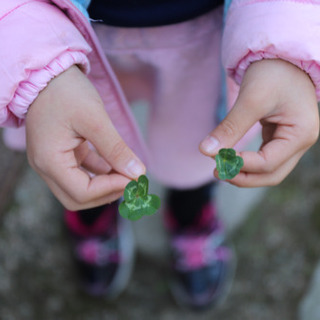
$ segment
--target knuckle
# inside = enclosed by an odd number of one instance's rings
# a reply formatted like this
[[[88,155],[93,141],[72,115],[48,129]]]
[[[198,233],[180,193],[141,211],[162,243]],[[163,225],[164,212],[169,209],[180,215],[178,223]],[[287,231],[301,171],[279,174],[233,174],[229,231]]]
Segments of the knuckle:
[[[37,154],[29,155],[28,153],[28,161],[31,167],[37,172],[45,171],[46,166],[47,162],[45,158],[42,154],[36,153]]]
[[[122,158],[124,153],[127,151],[127,147],[123,140],[119,140],[121,141],[116,142],[111,149],[110,154],[111,157],[117,161],[118,160]]]
[[[268,183],[266,185],[270,187],[276,186],[281,182],[279,181],[278,183],[278,179],[274,178],[273,178],[271,179],[270,179]]]
[[[287,176],[289,172],[285,171],[277,174],[272,174],[269,178],[269,182],[268,180],[267,186],[273,187],[278,185],[284,181]]]
[[[75,204],[80,207],[82,207],[86,205],[90,200],[87,193],[85,192],[77,192],[72,195],[72,199]]]
[[[230,119],[226,118],[221,124],[221,128],[223,132],[223,134],[227,137],[232,137],[236,135],[237,135],[238,129],[239,129],[237,124],[233,121]]]
[[[67,200],[61,201],[62,203],[65,208],[71,211],[77,211],[82,210],[86,208],[88,204],[86,201],[81,201],[81,199],[76,198],[72,198]]]
[[[261,150],[257,152],[260,156],[262,161],[259,161],[259,162],[256,166],[257,171],[262,173],[265,174],[273,174],[278,168],[280,164],[278,161],[276,161],[270,157]]]
[[[63,190],[65,192],[59,192],[59,194],[57,194],[57,196],[60,202],[68,209],[72,211],[76,211],[81,209],[88,205],[92,199],[90,199],[88,192],[84,191],[86,190],[81,188],[77,188],[71,189],[73,188],[68,188]]]
[[[302,126],[300,131],[303,133],[303,138],[305,142],[305,146],[309,147],[316,143],[319,137],[319,121],[318,117],[314,117],[311,119],[306,119],[308,120],[304,122],[299,125]]]
[[[70,195],[63,193],[60,192],[60,190],[54,190],[54,189],[52,190],[56,197],[63,206],[66,209],[70,211],[77,211],[82,209],[82,208],[81,204],[77,203]]]
[[[319,127],[318,125],[314,125],[311,130],[310,133],[309,137],[310,145],[312,145],[316,143],[319,137]]]
[[[82,207],[78,204],[74,203],[76,202],[70,201],[61,201],[64,207],[65,208],[70,211],[78,211],[82,209]]]
[[[284,177],[272,177],[269,182],[268,185],[268,186],[273,187],[279,185],[284,179]]]
[[[269,164],[265,164],[263,168],[263,172],[269,174],[271,174],[275,172],[277,168],[276,167],[275,163],[267,163]]]

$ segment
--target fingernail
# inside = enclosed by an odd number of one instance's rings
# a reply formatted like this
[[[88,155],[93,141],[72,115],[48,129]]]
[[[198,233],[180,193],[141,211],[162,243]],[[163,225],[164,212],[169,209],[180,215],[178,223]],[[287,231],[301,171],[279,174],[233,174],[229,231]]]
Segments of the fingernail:
[[[132,159],[128,164],[126,169],[128,174],[133,177],[138,177],[143,174],[144,174],[144,167],[141,165],[142,164],[135,159]]]
[[[200,147],[204,152],[209,153],[213,153],[218,148],[220,144],[218,140],[211,136],[208,136],[201,142]]]

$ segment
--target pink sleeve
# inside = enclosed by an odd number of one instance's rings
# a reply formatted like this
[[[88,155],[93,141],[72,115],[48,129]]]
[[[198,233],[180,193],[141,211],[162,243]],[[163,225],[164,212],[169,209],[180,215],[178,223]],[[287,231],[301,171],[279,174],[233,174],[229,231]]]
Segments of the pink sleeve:
[[[222,48],[223,63],[229,76],[233,78],[238,84],[240,84],[246,70],[251,63],[258,60],[278,58],[291,62],[308,73],[315,85],[318,99],[320,99],[320,1],[304,0],[288,0],[284,1],[274,0],[234,0],[227,15]]]
[[[89,63],[87,57],[91,49],[80,33],[59,9],[45,1],[27,1],[11,0],[13,4],[9,10],[4,12],[0,10],[0,18],[1,22],[0,35],[1,42],[0,51],[0,126],[18,126],[23,122],[29,106],[36,98],[41,90],[45,88],[49,81],[74,64],[78,64],[85,73],[89,73]]]

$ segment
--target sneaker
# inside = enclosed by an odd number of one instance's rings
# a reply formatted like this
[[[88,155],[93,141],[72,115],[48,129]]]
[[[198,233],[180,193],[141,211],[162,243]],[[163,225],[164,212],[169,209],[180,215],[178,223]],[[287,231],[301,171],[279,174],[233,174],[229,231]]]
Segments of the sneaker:
[[[132,228],[130,222],[121,218],[118,212],[118,202],[106,206],[95,222],[89,226],[83,224],[76,212],[66,210],[65,215],[66,224],[70,235],[72,254],[79,272],[80,279],[82,286],[86,293],[95,296],[104,296],[111,300],[117,298],[124,290],[128,284],[133,266],[134,254],[134,238]]]
[[[179,305],[196,309],[202,309],[216,305],[222,302],[230,288],[235,268],[235,256],[231,247],[226,245],[224,228],[220,220],[215,217],[213,222],[209,223],[206,228],[201,228],[197,230],[193,227],[186,230],[171,233],[170,241],[172,254],[172,277],[171,290],[174,298]],[[208,217],[215,216],[215,209],[211,203],[203,207],[200,219],[209,221]]]

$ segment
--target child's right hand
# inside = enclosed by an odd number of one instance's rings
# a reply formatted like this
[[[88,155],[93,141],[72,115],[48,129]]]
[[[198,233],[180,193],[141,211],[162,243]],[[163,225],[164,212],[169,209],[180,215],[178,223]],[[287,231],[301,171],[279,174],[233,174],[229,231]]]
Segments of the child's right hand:
[[[240,153],[244,161],[244,165],[238,175],[228,182],[240,187],[248,187],[271,186],[280,183],[292,170],[306,151],[316,142],[319,134],[319,115],[315,90],[313,83],[306,73],[291,63],[278,59],[272,60],[263,60],[252,63],[247,70],[242,82],[237,100],[233,108],[223,121],[219,124],[201,144],[199,149],[207,156],[214,157],[220,148],[232,148],[254,124],[260,121],[262,128],[262,136],[263,142],[258,152],[244,151]],[[214,176],[218,177],[216,171]]]
[[[104,109],[103,103],[94,87],[84,74],[75,65],[50,82],[46,88],[39,95],[29,109],[26,119],[27,145],[27,152],[29,163],[47,183],[49,187],[61,203],[70,210],[77,210],[97,206],[114,201],[121,196],[127,183],[132,179],[136,179],[140,175],[145,173],[145,168],[142,163],[120,137]],[[97,151],[89,149],[88,140],[95,147]],[[89,175],[88,171],[94,173],[96,176]]]

